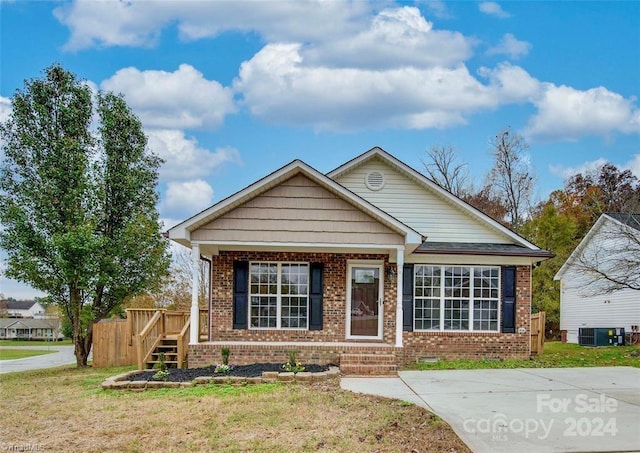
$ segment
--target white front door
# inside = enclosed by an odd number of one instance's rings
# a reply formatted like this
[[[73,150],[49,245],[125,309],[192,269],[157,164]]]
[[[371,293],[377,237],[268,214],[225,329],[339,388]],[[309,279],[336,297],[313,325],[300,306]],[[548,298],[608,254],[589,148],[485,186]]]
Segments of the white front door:
[[[383,264],[370,264],[350,263],[347,267],[347,338],[356,339],[382,339],[383,313],[383,283],[384,279],[383,270]]]

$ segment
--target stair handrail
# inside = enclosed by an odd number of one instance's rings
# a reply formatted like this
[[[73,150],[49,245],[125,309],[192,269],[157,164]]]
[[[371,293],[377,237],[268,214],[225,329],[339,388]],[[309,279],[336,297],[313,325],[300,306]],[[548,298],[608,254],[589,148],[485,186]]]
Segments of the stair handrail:
[[[188,344],[188,340],[190,333],[190,323],[191,321],[190,316],[188,316],[182,329],[177,338],[178,357],[177,358],[177,368],[183,368],[185,364],[185,360],[187,355]]]
[[[164,333],[163,318],[162,311],[158,310],[155,313],[145,326],[138,336],[137,347],[138,370],[142,370],[147,359],[152,353],[161,340]]]

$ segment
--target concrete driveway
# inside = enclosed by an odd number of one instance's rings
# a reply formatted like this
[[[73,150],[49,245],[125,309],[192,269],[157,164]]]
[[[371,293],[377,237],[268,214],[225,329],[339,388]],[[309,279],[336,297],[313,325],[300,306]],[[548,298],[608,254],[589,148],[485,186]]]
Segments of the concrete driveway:
[[[429,371],[405,371],[399,373],[399,378],[343,378],[340,383],[343,388],[352,391],[401,399],[423,406],[447,421],[466,444],[475,452],[621,452],[640,451],[640,369],[629,367],[593,368]]]
[[[26,358],[10,360],[4,360],[0,361],[0,374],[40,369],[56,367],[76,363],[74,352],[74,346],[64,345],[58,345],[54,344],[45,346],[6,346],[7,349],[25,349],[54,350],[58,352]]]

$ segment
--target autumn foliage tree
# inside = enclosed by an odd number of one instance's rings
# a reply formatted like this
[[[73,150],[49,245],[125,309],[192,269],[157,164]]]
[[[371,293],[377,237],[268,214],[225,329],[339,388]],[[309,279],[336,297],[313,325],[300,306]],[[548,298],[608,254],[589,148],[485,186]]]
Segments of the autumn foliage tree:
[[[0,176],[0,244],[8,253],[6,274],[48,294],[48,299],[59,306],[72,326],[77,366],[86,366],[92,343],[93,323],[105,318],[118,309],[126,298],[155,287],[169,265],[166,239],[161,236],[156,205],[158,200],[156,189],[160,159],[148,150],[141,124],[121,97],[110,93],[99,93],[94,97],[89,86],[58,64],[45,69],[43,77],[30,80],[12,98],[12,114],[0,127],[4,154]]]

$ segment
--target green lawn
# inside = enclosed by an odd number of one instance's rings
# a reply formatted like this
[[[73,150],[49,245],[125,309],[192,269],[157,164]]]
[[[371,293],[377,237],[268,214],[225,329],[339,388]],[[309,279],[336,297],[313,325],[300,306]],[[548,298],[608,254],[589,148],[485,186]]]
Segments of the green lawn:
[[[640,346],[601,347],[595,348],[584,347],[574,344],[564,344],[560,342],[545,342],[544,353],[540,356],[534,356],[529,360],[506,360],[502,361],[484,360],[439,361],[435,363],[421,363],[409,365],[406,369],[425,370],[472,369],[517,368],[591,367],[596,366],[625,366],[640,367]]]
[[[14,349],[1,347],[0,350],[0,360],[7,360],[18,359],[36,356],[58,352],[53,350],[44,350],[22,349]]]
[[[69,340],[57,341],[45,341],[37,340],[39,341],[19,340],[0,340],[0,346],[37,346],[60,345],[73,345],[72,340],[68,339]]]

